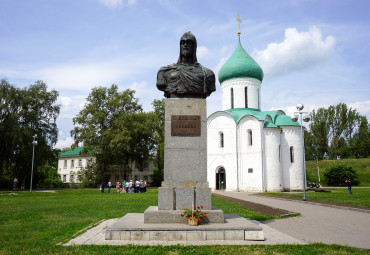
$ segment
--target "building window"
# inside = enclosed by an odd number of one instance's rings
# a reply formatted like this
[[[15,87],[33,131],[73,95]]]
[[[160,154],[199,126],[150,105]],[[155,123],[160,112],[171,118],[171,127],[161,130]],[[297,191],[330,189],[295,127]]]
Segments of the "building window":
[[[290,157],[291,163],[294,163],[294,148],[292,145],[290,148]]]
[[[71,168],[75,167],[74,166],[74,160],[71,160]]]
[[[248,168],[248,173],[253,173],[253,168]]]
[[[70,182],[73,183],[74,181],[74,175],[70,175]]]
[[[252,139],[252,130],[250,129],[248,129],[247,133],[248,131],[248,145],[251,146],[252,146],[253,142],[252,144],[253,137]]]
[[[144,176],[144,180],[148,180],[148,176]]]
[[[248,108],[248,87],[245,87],[245,108]]]
[[[223,132],[220,132],[219,135],[219,147],[222,148],[224,147],[224,136]]]
[[[67,168],[67,160],[64,160],[64,168]]]
[[[66,175],[63,175],[63,182],[66,182]]]
[[[232,87],[231,89],[231,109],[235,108],[234,107],[234,92]]]
[[[82,159],[79,159],[79,167],[82,167]]]
[[[148,162],[145,162],[144,165],[144,170],[148,170],[149,168]]]

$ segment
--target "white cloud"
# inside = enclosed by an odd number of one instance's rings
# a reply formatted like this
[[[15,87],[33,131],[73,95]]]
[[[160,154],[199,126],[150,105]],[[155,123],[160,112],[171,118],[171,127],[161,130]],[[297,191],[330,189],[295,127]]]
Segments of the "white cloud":
[[[130,89],[134,90],[136,91],[135,96],[136,98],[140,97],[139,98],[144,95],[148,92],[147,86],[147,82],[143,81],[139,82],[134,82],[134,83],[130,85]]]
[[[350,107],[357,110],[360,114],[366,116],[369,121],[370,119],[370,100],[365,101],[352,103],[347,104],[348,106],[349,107]]]
[[[102,3],[108,7],[113,9],[122,7],[124,2],[123,0],[98,0]]]
[[[61,140],[59,139],[55,146],[55,148],[62,149],[68,147],[70,147],[74,141],[71,137],[67,137],[65,140]]]
[[[302,70],[309,68],[327,60],[330,56],[334,49],[336,42],[335,38],[332,36],[323,37],[320,29],[316,27],[311,27],[308,32],[298,32],[296,28],[289,28],[285,30],[285,38],[283,42],[279,43],[270,43],[265,50],[260,51],[256,50],[251,54],[261,66],[265,73],[270,76],[275,75],[279,75],[290,72]]]
[[[197,49],[197,55],[198,61],[200,60],[204,60],[209,58],[211,56],[211,52],[210,51],[207,47],[203,46],[198,46]]]
[[[124,0],[99,0],[100,2],[109,8],[113,9],[120,8],[126,3],[126,1]],[[127,5],[131,6],[135,4],[136,4],[137,0],[127,0],[127,1]]]
[[[37,80],[39,79],[47,81],[49,87],[59,90],[65,90],[86,91],[93,87],[103,85],[111,84],[122,79],[126,76],[129,75],[132,69],[124,68],[121,64],[113,62],[107,63],[83,64],[67,64],[31,71],[24,74],[28,78],[32,80]]]

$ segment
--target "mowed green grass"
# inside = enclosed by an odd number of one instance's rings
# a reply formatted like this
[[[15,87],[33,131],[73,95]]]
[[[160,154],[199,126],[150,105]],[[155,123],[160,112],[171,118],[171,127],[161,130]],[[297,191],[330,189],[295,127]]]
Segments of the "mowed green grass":
[[[320,179],[323,186],[327,185],[325,181],[324,174],[326,169],[333,165],[342,164],[346,166],[351,166],[357,173],[359,177],[360,182],[359,187],[370,187],[370,158],[363,158],[359,159],[353,159],[331,160],[323,160],[319,161],[319,167]],[[306,169],[307,179],[313,182],[318,183],[318,178],[317,161],[306,161]],[[345,183],[342,184],[345,186]]]
[[[370,188],[352,188],[352,195],[350,195],[347,188],[329,188],[332,192],[306,192],[306,199],[312,201],[320,201],[329,202],[359,206],[363,207],[370,208]],[[282,192],[280,193],[267,193],[269,194],[277,196],[303,198],[303,193],[290,193]]]
[[[105,246],[94,245],[72,246],[65,247],[57,244],[70,240],[74,234],[83,229],[104,219],[116,218],[121,217],[130,212],[143,213],[146,208],[151,205],[157,205],[157,192],[150,192],[143,194],[133,194],[101,193],[97,190],[62,190],[54,193],[38,192],[18,192],[12,193],[8,192],[0,193],[0,254],[123,254],[255,254],[368,254],[369,251],[360,250],[348,247],[333,245],[314,244],[302,246],[297,245],[257,246],[141,246]],[[223,208],[223,201],[215,201],[218,207]],[[239,207],[238,212],[244,213]],[[230,213],[234,212],[228,208]]]

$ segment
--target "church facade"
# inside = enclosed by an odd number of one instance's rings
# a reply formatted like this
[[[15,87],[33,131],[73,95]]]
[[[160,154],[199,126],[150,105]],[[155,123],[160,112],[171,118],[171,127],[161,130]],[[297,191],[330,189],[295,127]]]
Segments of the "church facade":
[[[288,191],[302,190],[304,178],[303,159],[303,143],[299,124],[295,122],[281,110],[273,111],[261,111],[261,86],[263,78],[263,72],[261,68],[247,53],[240,44],[240,34],[237,49],[219,71],[218,77],[222,91],[222,111],[218,111],[210,115],[207,120],[207,179],[212,190],[223,189],[229,191],[246,191],[255,192]]]

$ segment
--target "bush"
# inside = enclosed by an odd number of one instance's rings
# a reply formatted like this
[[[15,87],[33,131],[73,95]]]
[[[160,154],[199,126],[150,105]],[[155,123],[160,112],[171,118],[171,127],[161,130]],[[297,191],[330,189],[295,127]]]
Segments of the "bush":
[[[346,166],[341,164],[339,165],[333,165],[326,170],[324,174],[324,177],[328,186],[346,186],[345,180],[349,178],[351,179],[352,185],[357,186],[360,182],[357,173],[351,166]]]

